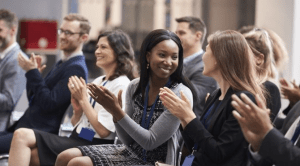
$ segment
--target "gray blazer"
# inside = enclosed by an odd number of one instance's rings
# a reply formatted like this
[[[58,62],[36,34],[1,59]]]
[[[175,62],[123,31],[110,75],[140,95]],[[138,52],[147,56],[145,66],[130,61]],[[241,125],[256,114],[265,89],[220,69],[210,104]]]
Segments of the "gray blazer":
[[[202,115],[204,107],[205,102],[205,98],[208,92],[210,94],[215,90],[217,89],[217,84],[215,80],[213,78],[205,76],[202,74],[204,66],[202,59],[204,52],[203,53],[196,57],[192,60],[187,63],[184,63],[184,65],[183,74],[190,80],[194,87],[196,91],[197,97],[197,102],[194,102],[193,109],[195,113],[198,118]]]

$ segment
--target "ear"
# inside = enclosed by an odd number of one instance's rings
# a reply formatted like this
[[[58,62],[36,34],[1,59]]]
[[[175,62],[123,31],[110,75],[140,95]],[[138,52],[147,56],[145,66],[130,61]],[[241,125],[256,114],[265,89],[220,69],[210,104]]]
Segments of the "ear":
[[[197,31],[196,34],[197,41],[198,39],[200,41],[202,37],[202,32],[201,31]]]
[[[263,54],[259,53],[261,54],[255,56],[256,64],[259,65],[263,64],[264,62],[264,54]]]
[[[147,62],[149,63],[150,62],[150,58],[151,54],[150,52],[147,52],[146,57]]]
[[[88,34],[85,34],[81,35],[81,38],[82,42],[86,42],[89,38],[89,35]]]
[[[10,30],[10,34],[13,36],[15,36],[17,33],[17,27],[18,26],[14,25],[13,26]]]

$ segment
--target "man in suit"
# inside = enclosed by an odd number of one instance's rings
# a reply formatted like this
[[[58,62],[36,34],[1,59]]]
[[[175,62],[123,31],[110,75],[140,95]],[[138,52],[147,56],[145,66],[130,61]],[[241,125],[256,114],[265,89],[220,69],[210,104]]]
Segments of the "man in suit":
[[[67,85],[70,77],[76,75],[77,77],[81,77],[87,80],[87,67],[85,63],[85,58],[82,52],[83,43],[87,41],[89,32],[91,27],[89,21],[83,16],[76,14],[69,14],[64,18],[58,31],[59,37],[59,48],[63,51],[63,56],[61,60],[55,64],[51,71],[49,72],[45,78],[42,78],[40,71],[46,66],[41,66],[40,61],[41,63],[40,57],[32,54],[29,60],[19,55],[18,60],[20,65],[26,72],[27,83],[26,86],[29,106],[22,117],[11,127],[5,131],[0,133],[0,153],[8,153],[13,134],[14,131],[19,128],[29,128],[57,134],[60,126],[61,119],[70,103],[71,95]]]
[[[282,133],[275,129],[271,123],[269,116],[270,110],[267,109],[264,103],[258,95],[256,95],[256,99],[257,105],[252,102],[248,97],[242,94],[240,99],[235,95],[232,96],[233,101],[232,104],[236,111],[233,111],[234,116],[238,121],[241,127],[243,133],[246,139],[250,144],[250,151],[252,151],[252,157],[258,158],[262,157],[266,161],[277,166],[289,166],[300,165],[300,151],[299,144],[300,142],[299,137],[299,133],[293,134],[292,138],[289,139],[284,137]],[[299,118],[295,122],[297,127],[299,123]],[[294,133],[298,130],[294,130],[293,133]]]
[[[202,75],[204,65],[202,59],[204,52],[202,49],[202,44],[205,39],[206,33],[206,28],[205,24],[201,19],[194,17],[183,17],[175,19],[178,23],[176,33],[180,39],[182,43],[184,56],[184,75],[190,80],[194,87],[197,94],[197,101],[194,102],[193,110],[198,118],[202,115],[204,106],[205,100],[207,93],[212,93],[217,87],[217,83],[213,78]]]
[[[25,81],[26,83],[25,73],[23,69],[18,65],[18,55],[20,52],[22,56],[27,57],[21,50],[19,45],[16,41],[17,32],[18,26],[18,21],[17,17],[14,13],[10,11],[5,9],[1,9],[0,12],[0,131],[5,130],[10,114],[21,95],[26,86]]]

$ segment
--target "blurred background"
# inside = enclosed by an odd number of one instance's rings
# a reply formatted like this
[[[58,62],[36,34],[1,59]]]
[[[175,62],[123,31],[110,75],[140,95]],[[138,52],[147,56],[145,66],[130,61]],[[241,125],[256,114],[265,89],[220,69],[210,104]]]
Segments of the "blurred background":
[[[128,33],[130,36],[137,55],[140,46],[144,37],[152,30],[162,28],[175,31],[177,25],[174,18],[185,16],[194,16],[199,17],[206,23],[208,30],[208,35],[218,30],[225,30],[229,29],[236,30],[246,25],[255,25],[261,28],[267,28],[276,32],[284,41],[289,54],[289,62],[281,76],[290,81],[294,77],[299,84],[300,78],[300,68],[298,64],[300,61],[300,0],[197,0],[0,0],[0,8],[6,8],[16,13],[20,21],[19,28],[19,43],[27,54],[34,52],[44,56],[44,61],[48,66],[43,74],[46,74],[51,66],[60,59],[60,53],[57,47],[57,31],[64,16],[70,13],[78,13],[83,15],[89,19],[92,25],[90,36],[90,41],[85,45],[84,50],[89,70],[89,79],[97,78],[102,72],[95,65],[94,49],[97,37],[101,31],[119,28]],[[206,43],[202,46],[205,50]]]

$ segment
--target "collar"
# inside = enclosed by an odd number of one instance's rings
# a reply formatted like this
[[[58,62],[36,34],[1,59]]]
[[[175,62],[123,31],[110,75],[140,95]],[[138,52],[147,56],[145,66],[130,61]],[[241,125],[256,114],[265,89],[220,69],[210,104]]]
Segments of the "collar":
[[[204,53],[203,49],[201,49],[201,50],[183,59],[184,64],[185,63],[189,63],[189,62],[194,60],[196,57]]]
[[[81,51],[77,52],[75,52],[71,54],[71,55],[67,57],[68,56],[63,55],[62,60],[62,62],[65,62],[74,57],[79,56],[83,56],[83,52]]]
[[[15,41],[12,45],[7,48],[2,52],[0,52],[0,60],[2,60],[7,54],[7,53],[13,49],[13,46],[14,48],[17,44]]]

